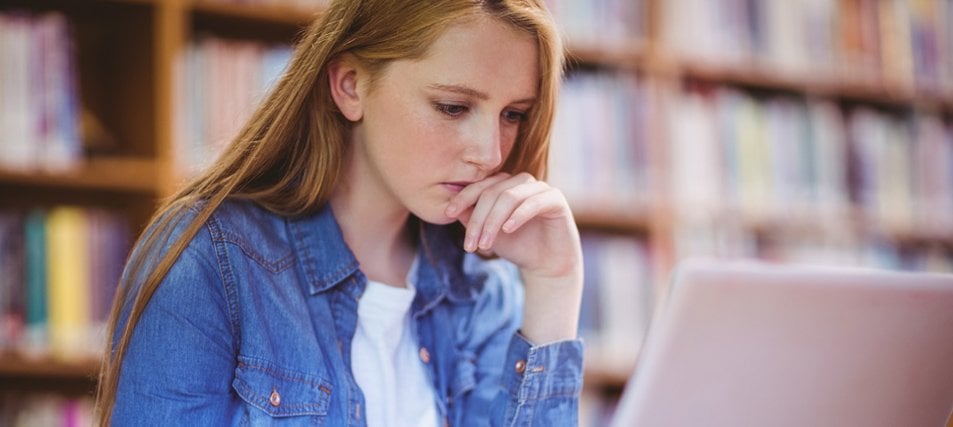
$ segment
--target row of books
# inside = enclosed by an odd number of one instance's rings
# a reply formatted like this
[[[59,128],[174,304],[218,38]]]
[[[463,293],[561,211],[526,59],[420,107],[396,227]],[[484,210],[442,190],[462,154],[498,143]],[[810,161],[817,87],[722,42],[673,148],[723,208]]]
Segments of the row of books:
[[[721,64],[747,65],[753,62],[778,72],[814,77],[827,75],[844,77],[853,83],[867,81],[914,87],[933,93],[940,90],[953,95],[953,3],[945,0],[808,0],[802,1],[770,0],[667,0],[661,2],[663,9],[663,40],[671,50],[684,57]]]
[[[651,145],[652,96],[654,92],[648,83],[622,73],[581,73],[569,76],[562,88],[555,118],[549,161],[550,170],[549,177],[550,183],[561,189],[575,206],[596,206],[605,211],[622,211],[645,205],[649,202],[656,183],[652,181],[654,164],[650,155]]]
[[[726,210],[756,221],[777,220],[828,220],[851,217],[856,206],[873,228],[895,232],[946,236],[953,235],[953,218],[946,213],[953,211],[953,127],[938,115],[914,111],[892,112],[865,107],[843,108],[827,100],[785,96],[759,98],[740,90],[718,87],[711,90],[688,90],[674,95],[669,118],[669,170],[672,195],[681,214],[694,216],[715,215]]]
[[[27,356],[50,356],[66,360],[98,356],[104,347],[104,326],[127,253],[131,246],[130,229],[125,218],[114,212],[61,205],[47,210],[19,211],[0,211],[0,316],[4,320],[0,332],[0,352],[17,352]]]
[[[866,267],[885,269],[953,273],[953,253],[943,244],[930,244],[900,243],[892,237],[875,234],[862,235],[855,232],[847,222],[824,224],[819,228],[807,227],[776,227],[769,230],[754,230],[734,218],[727,216],[701,221],[678,223],[673,231],[674,255],[676,259],[694,256],[704,256],[731,259],[764,259],[782,262],[818,265]]]
[[[579,45],[623,48],[646,38],[648,31],[649,18],[648,13],[648,0],[602,0],[593,2],[588,0],[546,0],[546,4],[564,37]]]
[[[234,137],[284,69],[290,60],[291,48],[285,45],[267,45],[262,43],[206,36],[197,38],[191,42],[179,58],[180,71],[177,107],[178,125],[175,140],[178,172],[184,176],[193,175],[211,163]]]
[[[638,237],[587,232],[582,234],[582,247],[584,256],[585,284],[580,316],[579,334],[599,356],[599,363],[602,368],[616,370],[630,368],[634,363],[654,307],[656,298],[656,286],[652,266],[652,258],[646,242]]]
[[[683,215],[711,215],[723,208],[738,211],[755,219],[784,215],[842,217],[850,203],[847,182],[847,146],[841,109],[827,100],[802,100],[786,97],[759,99],[744,92],[728,88],[719,87],[708,91],[690,91],[674,94],[668,117],[669,140],[669,173],[672,198]]]
[[[35,14],[24,12],[0,12],[0,107],[0,168],[21,171],[38,170],[61,171],[74,167],[83,153],[79,133],[79,104],[76,77],[76,63],[70,24],[63,14],[54,12]]]
[[[42,394],[4,393],[0,395],[0,425],[11,427],[85,427],[94,425],[94,401],[92,397],[68,397],[60,395]]]

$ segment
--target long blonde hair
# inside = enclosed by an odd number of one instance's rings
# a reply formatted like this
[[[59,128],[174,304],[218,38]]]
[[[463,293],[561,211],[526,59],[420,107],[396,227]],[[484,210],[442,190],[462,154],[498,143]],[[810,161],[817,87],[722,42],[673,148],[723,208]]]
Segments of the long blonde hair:
[[[520,131],[513,149],[501,169],[512,173],[526,171],[541,179],[545,177],[549,137],[562,70],[562,46],[550,17],[540,0],[336,0],[307,29],[297,44],[288,69],[216,163],[172,197],[154,216],[129,260],[112,308],[106,350],[101,371],[97,399],[97,415],[101,425],[109,425],[117,390],[120,367],[134,328],[155,291],[187,245],[226,197],[248,199],[279,215],[296,216],[314,212],[327,202],[344,168],[349,123],[338,111],[330,95],[327,68],[330,61],[344,53],[352,54],[373,76],[378,75],[391,60],[420,58],[447,27],[459,19],[481,14],[497,18],[533,35],[538,43],[540,74],[537,100]],[[183,232],[156,261],[147,259],[164,247],[185,211],[197,201],[202,201],[201,208],[187,223]],[[123,329],[117,329],[122,308],[132,292],[137,292]]]

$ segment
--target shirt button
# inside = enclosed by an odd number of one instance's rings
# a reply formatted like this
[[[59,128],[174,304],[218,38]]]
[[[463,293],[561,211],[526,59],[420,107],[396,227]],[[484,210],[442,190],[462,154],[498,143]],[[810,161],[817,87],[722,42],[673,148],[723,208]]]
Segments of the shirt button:
[[[277,407],[279,406],[281,402],[281,398],[279,393],[278,393],[276,389],[273,389],[272,393],[271,393],[269,398],[269,402],[273,407]]]
[[[429,364],[430,360],[430,356],[429,352],[426,347],[421,347],[419,350],[419,356],[422,361],[426,364]]]
[[[523,374],[525,370],[526,366],[526,364],[525,360],[518,360],[515,365],[515,371],[519,374]]]

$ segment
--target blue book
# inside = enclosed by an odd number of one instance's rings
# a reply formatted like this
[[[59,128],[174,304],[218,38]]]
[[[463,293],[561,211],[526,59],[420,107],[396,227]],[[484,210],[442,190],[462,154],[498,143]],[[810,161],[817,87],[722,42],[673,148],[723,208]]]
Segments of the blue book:
[[[48,333],[47,323],[48,315],[47,287],[46,232],[46,215],[44,211],[36,210],[27,215],[25,222],[26,281],[26,345],[30,350],[45,353]]]

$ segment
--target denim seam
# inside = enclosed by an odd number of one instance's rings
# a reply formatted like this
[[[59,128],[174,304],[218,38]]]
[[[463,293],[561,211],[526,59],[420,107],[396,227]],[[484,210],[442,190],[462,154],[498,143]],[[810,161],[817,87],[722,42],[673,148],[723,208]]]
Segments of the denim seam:
[[[235,233],[225,230],[221,230],[218,236],[221,241],[233,244],[240,248],[243,253],[263,267],[274,273],[280,272],[288,268],[294,264],[294,256],[292,252],[283,257],[273,261],[268,259],[255,250],[247,241]]]
[[[229,320],[235,344],[235,348],[241,348],[242,342],[240,320],[240,313],[237,299],[238,299],[234,273],[223,241],[221,240],[214,240],[214,236],[219,235],[221,230],[219,223],[213,214],[205,224],[213,238],[213,245],[218,263],[220,275],[222,279],[222,285],[225,291],[228,306]]]

